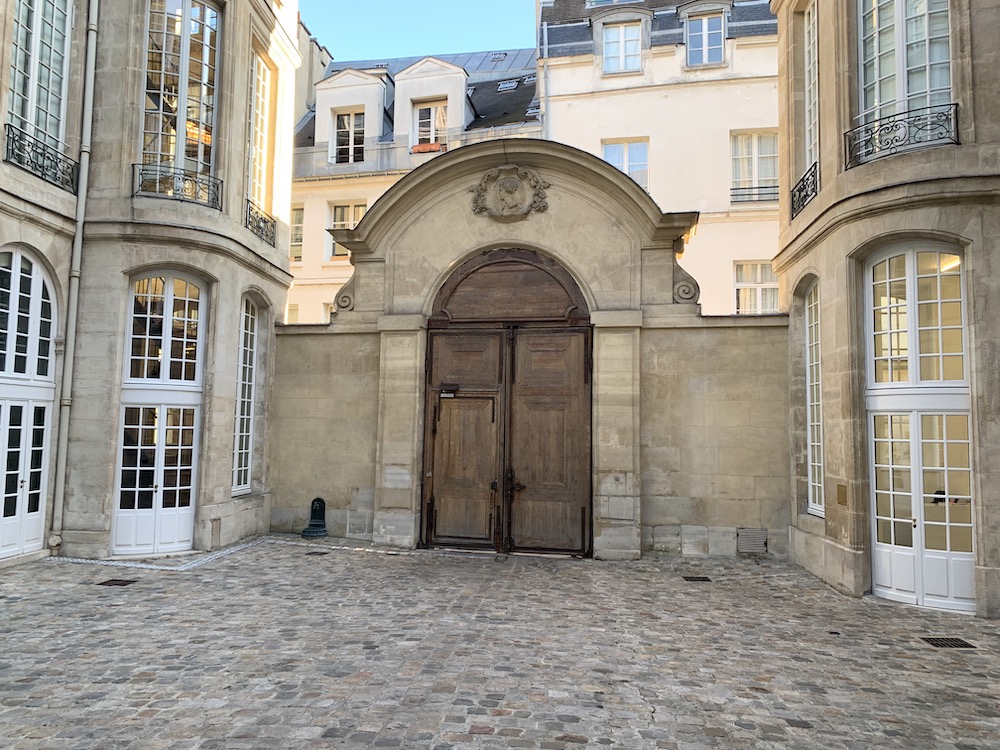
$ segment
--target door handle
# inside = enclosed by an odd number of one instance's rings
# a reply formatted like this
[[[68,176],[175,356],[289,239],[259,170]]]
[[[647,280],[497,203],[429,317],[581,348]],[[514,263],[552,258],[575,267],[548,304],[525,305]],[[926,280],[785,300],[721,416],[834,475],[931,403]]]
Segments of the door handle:
[[[516,482],[512,485],[512,489],[515,491],[519,491],[525,489],[525,485]]]

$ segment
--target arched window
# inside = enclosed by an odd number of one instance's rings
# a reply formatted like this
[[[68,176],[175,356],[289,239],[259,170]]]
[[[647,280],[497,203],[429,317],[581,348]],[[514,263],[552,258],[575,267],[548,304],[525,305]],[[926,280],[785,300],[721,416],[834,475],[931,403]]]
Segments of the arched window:
[[[820,296],[819,283],[815,281],[806,293],[804,300],[805,328],[805,362],[808,440],[808,491],[807,508],[810,513],[823,516],[825,511],[824,484],[822,397],[822,387],[820,345]]]
[[[241,334],[239,348],[233,463],[233,494],[243,494],[251,491],[256,378],[257,341],[259,322],[259,314],[257,306],[250,298],[244,298],[242,308]]]
[[[201,290],[197,284],[179,275],[165,274],[136,279],[132,285],[131,334],[126,380],[152,381],[199,384],[201,379],[199,326],[200,320]]]
[[[53,381],[52,345],[54,325],[53,300],[46,278],[37,264],[19,251],[0,252],[0,375]]]

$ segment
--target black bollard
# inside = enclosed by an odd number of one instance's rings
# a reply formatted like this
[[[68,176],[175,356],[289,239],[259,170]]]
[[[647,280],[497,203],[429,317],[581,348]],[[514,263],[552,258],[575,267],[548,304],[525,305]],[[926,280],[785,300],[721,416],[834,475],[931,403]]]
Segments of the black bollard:
[[[325,501],[321,498],[315,498],[311,504],[309,526],[303,530],[301,534],[303,538],[315,538],[328,536],[325,521]]]

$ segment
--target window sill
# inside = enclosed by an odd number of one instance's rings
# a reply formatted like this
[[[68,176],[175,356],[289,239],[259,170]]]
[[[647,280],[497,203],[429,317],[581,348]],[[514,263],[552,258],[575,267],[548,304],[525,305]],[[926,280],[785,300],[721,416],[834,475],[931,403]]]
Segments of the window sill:
[[[729,67],[729,61],[723,61],[718,63],[690,64],[686,63],[681,69],[685,72],[691,72],[705,70],[725,69]]]
[[[620,77],[637,76],[643,73],[642,67],[636,69],[609,71],[602,70],[602,76],[611,78]]]

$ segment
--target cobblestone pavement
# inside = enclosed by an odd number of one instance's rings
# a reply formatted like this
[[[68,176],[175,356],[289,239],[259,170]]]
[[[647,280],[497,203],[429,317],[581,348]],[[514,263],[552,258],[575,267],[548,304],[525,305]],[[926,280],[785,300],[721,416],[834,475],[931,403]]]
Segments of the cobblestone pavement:
[[[200,748],[525,748],[581,750],[585,748],[850,748],[967,749],[1000,747],[1000,622],[839,595],[796,567],[772,561],[651,557],[632,563],[426,551],[394,553],[332,540],[307,544],[293,537],[269,537],[220,555],[170,559],[142,567],[113,567],[48,560],[0,570],[0,748],[173,749]],[[964,637],[975,649],[933,648],[922,637]],[[136,580],[127,587],[93,585],[111,578]],[[688,582],[683,576],[708,576],[712,581]]]

